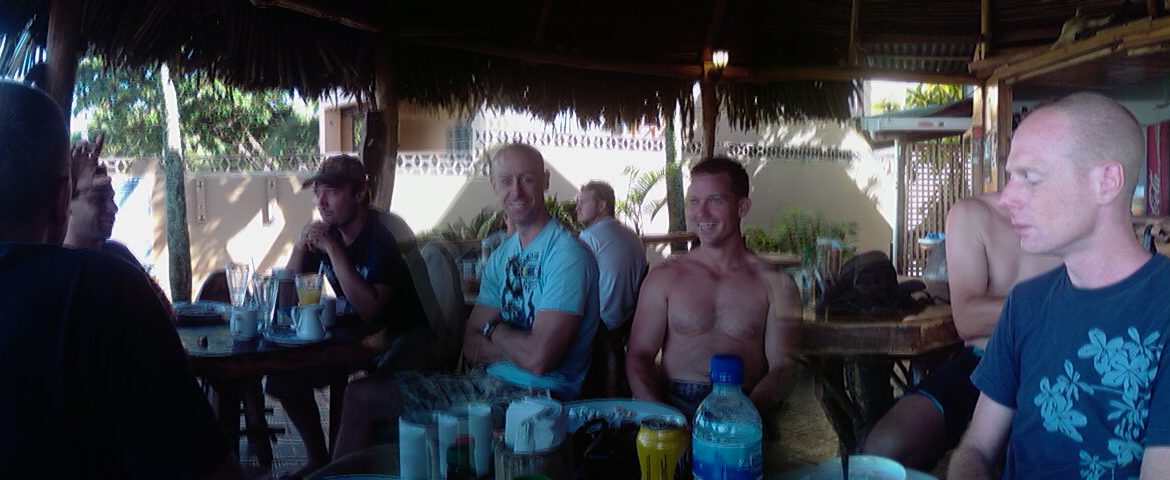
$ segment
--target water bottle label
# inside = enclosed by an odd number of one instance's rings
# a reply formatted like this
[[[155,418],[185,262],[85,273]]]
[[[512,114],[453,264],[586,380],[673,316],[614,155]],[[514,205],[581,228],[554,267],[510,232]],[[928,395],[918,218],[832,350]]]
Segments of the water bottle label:
[[[695,438],[693,442],[693,472],[695,480],[761,480],[763,476],[762,444],[758,440],[748,444],[729,445],[719,444]]]

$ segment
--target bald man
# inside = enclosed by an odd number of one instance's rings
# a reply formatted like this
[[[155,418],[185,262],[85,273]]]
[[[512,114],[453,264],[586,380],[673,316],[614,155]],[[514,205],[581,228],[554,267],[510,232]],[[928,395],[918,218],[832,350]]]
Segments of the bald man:
[[[1130,209],[1132,195],[1146,150],[1142,131],[1131,113],[1114,101],[1095,93],[1077,93],[1036,110],[1025,119],[1015,133],[1006,167],[1009,179],[996,203],[1008,213],[1022,250],[1030,254],[1058,256],[1065,265],[1012,288],[972,381],[981,392],[970,427],[950,460],[949,478],[971,479],[1004,478],[1125,478],[1170,479],[1170,381],[1160,381],[1170,369],[1170,355],[1163,355],[1170,324],[1170,259],[1143,250],[1132,232]]]

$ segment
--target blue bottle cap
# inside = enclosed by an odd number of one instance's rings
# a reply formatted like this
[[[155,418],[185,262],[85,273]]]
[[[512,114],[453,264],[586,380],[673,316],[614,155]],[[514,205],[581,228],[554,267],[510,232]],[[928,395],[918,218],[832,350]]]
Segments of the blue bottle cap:
[[[712,383],[724,383],[741,384],[743,380],[743,362],[740,356],[732,354],[716,354],[711,357],[710,362],[710,379]]]

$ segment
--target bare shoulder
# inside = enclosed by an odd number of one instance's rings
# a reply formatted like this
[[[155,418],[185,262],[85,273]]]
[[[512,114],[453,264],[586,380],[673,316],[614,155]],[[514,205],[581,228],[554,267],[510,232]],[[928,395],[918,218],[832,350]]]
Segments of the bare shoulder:
[[[985,223],[994,218],[998,215],[998,211],[994,204],[995,198],[993,194],[985,194],[962,199],[952,205],[948,213],[947,218],[949,227],[952,222],[962,224],[965,226],[975,226]]]

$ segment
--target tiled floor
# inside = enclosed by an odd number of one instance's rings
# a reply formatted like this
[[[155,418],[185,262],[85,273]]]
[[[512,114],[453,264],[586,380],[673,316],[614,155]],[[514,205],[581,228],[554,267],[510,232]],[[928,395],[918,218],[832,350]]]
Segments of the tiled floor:
[[[797,386],[789,400],[773,418],[777,423],[778,437],[766,453],[768,470],[775,471],[817,464],[837,455],[838,441],[816,398],[811,377],[805,372],[800,373]],[[277,436],[277,442],[274,446],[274,464],[271,472],[261,469],[249,451],[247,440],[241,440],[241,458],[252,479],[277,479],[283,474],[295,471],[303,466],[307,460],[304,446],[277,400],[269,397],[267,403],[274,411],[268,416],[269,426],[283,426],[287,432]],[[324,431],[328,433],[328,388],[317,392],[317,402],[322,414]],[[945,470],[945,461],[933,473],[942,480]]]
[[[249,442],[242,437],[240,441],[240,453],[241,461],[250,477],[257,480],[276,479],[287,473],[295,472],[307,463],[307,455],[305,447],[278,401],[271,397],[267,397],[266,402],[268,407],[272,408],[273,412],[266,417],[270,427],[284,427],[285,433],[276,435],[277,442],[273,445],[273,453],[274,459],[271,471],[263,469],[249,449]],[[316,400],[322,416],[322,427],[327,434],[329,430],[329,403],[328,388],[316,391]]]

